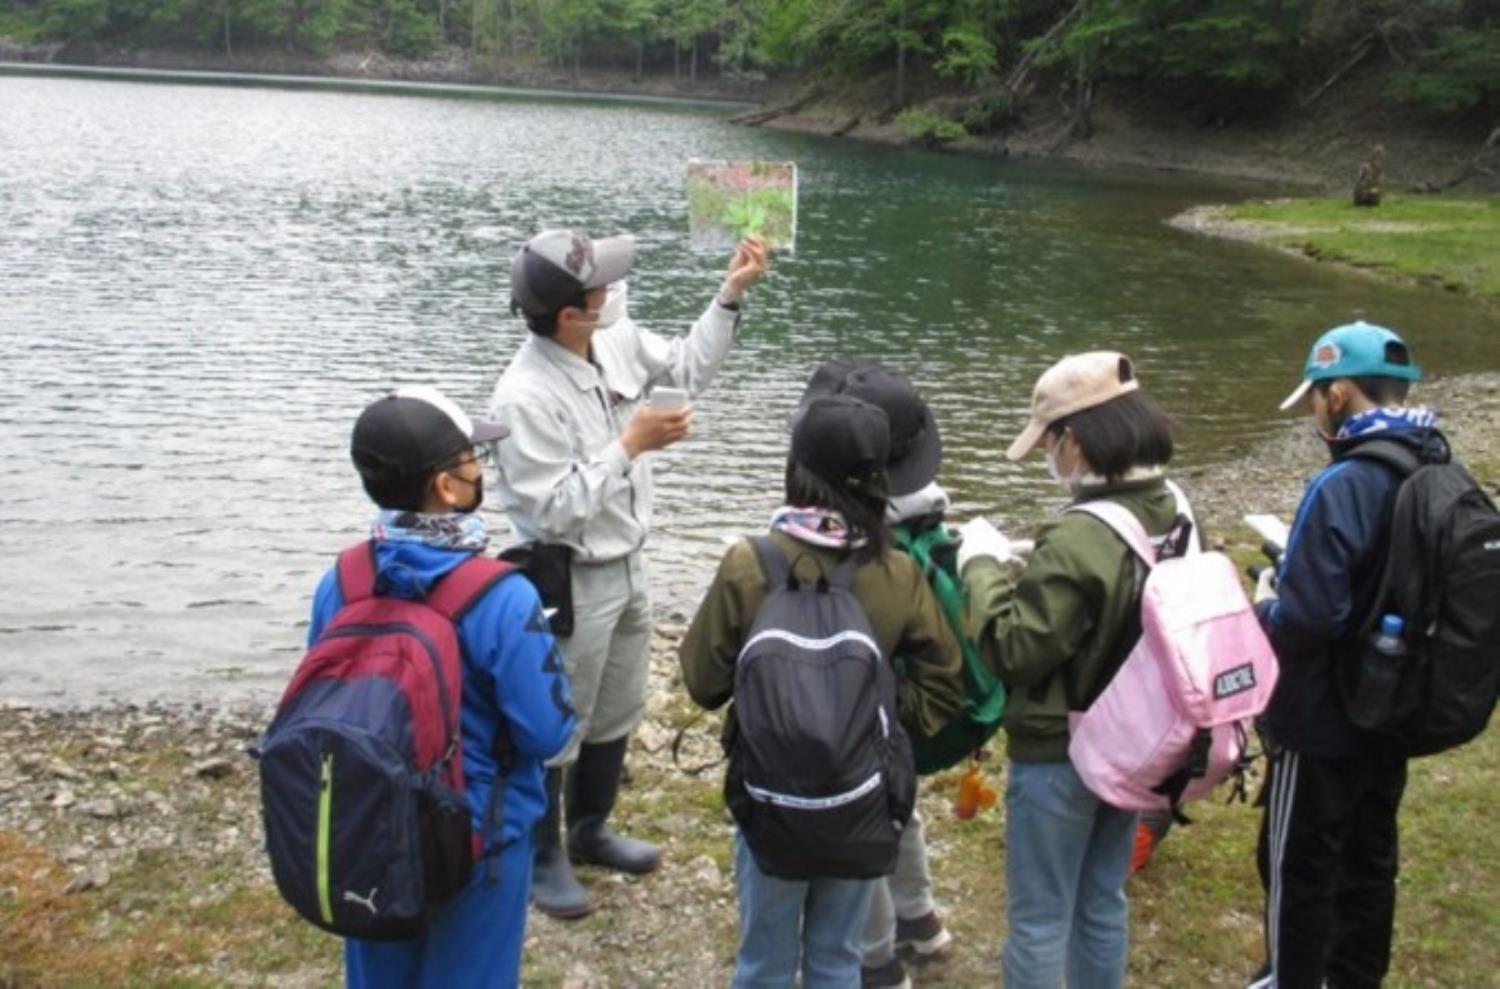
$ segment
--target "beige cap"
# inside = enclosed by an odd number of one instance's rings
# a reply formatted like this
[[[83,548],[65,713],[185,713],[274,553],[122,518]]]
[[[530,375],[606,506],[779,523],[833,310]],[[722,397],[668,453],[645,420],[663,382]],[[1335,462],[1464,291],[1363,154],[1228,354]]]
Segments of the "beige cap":
[[[1064,417],[1136,390],[1138,385],[1130,358],[1117,352],[1100,351],[1066,356],[1041,375],[1033,391],[1030,422],[1007,451],[1008,460],[1019,460],[1036,447],[1049,425]]]

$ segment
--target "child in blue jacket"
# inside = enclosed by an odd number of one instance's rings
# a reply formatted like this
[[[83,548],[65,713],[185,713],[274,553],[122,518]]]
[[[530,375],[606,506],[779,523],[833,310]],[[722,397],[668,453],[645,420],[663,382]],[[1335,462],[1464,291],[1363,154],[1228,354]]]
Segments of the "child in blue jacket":
[[[1419,453],[1435,432],[1436,416],[1430,410],[1406,405],[1408,387],[1421,376],[1402,338],[1384,327],[1358,322],[1329,330],[1312,345],[1301,384],[1281,407],[1304,406],[1328,446],[1332,462],[1311,479],[1298,509],[1272,588],[1267,572],[1257,593],[1257,612],[1277,654],[1281,674],[1265,718],[1271,756],[1258,856],[1267,896],[1265,923],[1268,962],[1249,985],[1285,989],[1376,989],[1389,968],[1398,869],[1397,818],[1408,774],[1405,756],[1351,723],[1338,676],[1360,649],[1364,622],[1376,605],[1377,587],[1391,541],[1391,520],[1401,477],[1393,468],[1355,453],[1361,445],[1377,438],[1407,445]]]
[[[483,837],[485,858],[462,893],[441,907],[421,939],[387,942],[346,941],[346,977],[350,987],[517,987],[531,877],[530,832],[545,808],[542,762],[563,749],[575,727],[569,687],[535,589],[517,575],[498,582],[460,620],[457,627],[462,653],[461,745],[467,796],[474,828]],[[484,523],[476,512],[483,499],[483,462],[488,459],[488,445],[505,437],[504,427],[474,422],[440,393],[426,388],[404,388],[366,407],[354,429],[350,450],[365,489],[379,508],[371,530],[376,543],[377,594],[419,599],[443,576],[487,545]],[[311,645],[343,605],[335,571],[328,571],[317,588],[308,636]],[[517,761],[501,781],[496,781],[495,734],[508,731]]]

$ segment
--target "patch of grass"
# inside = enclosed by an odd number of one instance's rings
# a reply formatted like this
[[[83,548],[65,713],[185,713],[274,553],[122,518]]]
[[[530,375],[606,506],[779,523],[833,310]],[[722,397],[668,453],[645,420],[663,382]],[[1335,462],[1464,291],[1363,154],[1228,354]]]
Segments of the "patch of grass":
[[[339,942],[298,919],[271,888],[244,876],[229,878],[229,889],[219,898],[195,898],[199,883],[184,875],[173,854],[143,851],[130,867],[115,874],[103,889],[66,894],[70,874],[47,850],[12,832],[0,832],[0,888],[14,891],[0,907],[0,928],[7,932],[0,954],[0,986],[216,986],[231,982],[258,982],[302,972],[307,985],[337,985]]]
[[[1229,208],[1230,218],[1267,224],[1264,240],[1280,246],[1297,248],[1311,255],[1430,282],[1500,300],[1500,197],[1450,198],[1443,196],[1388,196],[1378,208],[1357,208],[1346,198],[1280,200],[1239,204]]]

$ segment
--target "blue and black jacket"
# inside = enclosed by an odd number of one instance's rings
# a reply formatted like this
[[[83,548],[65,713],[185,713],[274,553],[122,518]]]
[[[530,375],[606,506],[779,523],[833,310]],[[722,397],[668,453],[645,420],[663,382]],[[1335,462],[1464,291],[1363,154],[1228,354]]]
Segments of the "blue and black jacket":
[[[533,585],[518,575],[500,581],[466,612],[457,625],[464,669],[460,717],[464,776],[473,825],[484,838],[487,854],[526,836],[546,809],[543,762],[563,749],[576,726],[567,676]],[[419,600],[442,577],[473,554],[469,551],[437,548],[414,542],[382,541],[376,545],[377,594]],[[343,604],[335,570],[330,570],[321,580],[314,599],[308,642],[312,645]],[[496,775],[496,733],[504,724],[517,761],[505,780],[501,807],[488,806]]]
[[[1355,727],[1348,719],[1339,680],[1360,645],[1361,628],[1373,608],[1390,541],[1390,524],[1397,491],[1403,479],[1390,465],[1352,455],[1361,444],[1377,439],[1400,441],[1420,450],[1431,429],[1413,427],[1390,429],[1328,443],[1334,461],[1311,479],[1298,509],[1278,573],[1278,598],[1259,603],[1256,610],[1278,657],[1280,676],[1265,719],[1275,744],[1314,757],[1336,759],[1372,752],[1380,747],[1379,740]]]

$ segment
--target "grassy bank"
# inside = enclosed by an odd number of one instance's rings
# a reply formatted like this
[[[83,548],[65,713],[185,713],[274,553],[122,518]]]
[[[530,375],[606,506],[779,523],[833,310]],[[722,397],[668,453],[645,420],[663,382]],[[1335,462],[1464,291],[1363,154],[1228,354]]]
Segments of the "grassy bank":
[[[1257,240],[1323,259],[1477,294],[1500,302],[1500,197],[1454,198],[1439,196],[1388,196],[1379,208],[1355,208],[1348,198],[1274,200],[1229,206],[1225,212],[1229,223],[1242,225]]]

